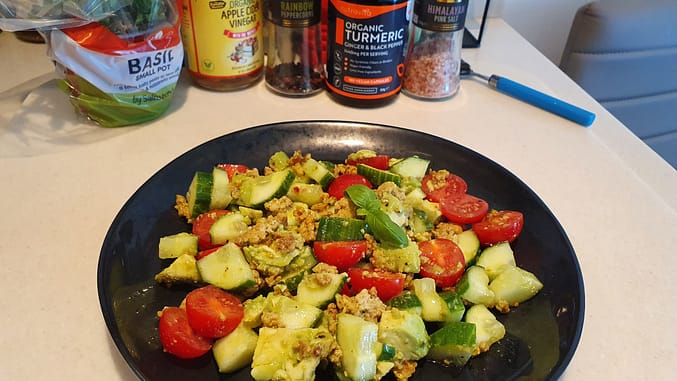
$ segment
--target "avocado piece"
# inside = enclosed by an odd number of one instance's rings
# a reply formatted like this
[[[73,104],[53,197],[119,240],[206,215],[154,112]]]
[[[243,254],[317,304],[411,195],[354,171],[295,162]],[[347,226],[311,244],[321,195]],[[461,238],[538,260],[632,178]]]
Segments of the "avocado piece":
[[[196,284],[202,281],[201,277],[197,268],[196,260],[194,256],[187,254],[183,254],[177,258],[167,267],[155,276],[155,281],[170,287],[175,284]]]
[[[384,312],[378,324],[378,339],[382,343],[396,348],[398,357],[403,360],[417,360],[423,358],[428,352],[430,345],[429,337],[426,330],[425,324],[419,315],[413,312],[407,311],[401,311],[397,309],[392,309]]]
[[[297,249],[293,249],[287,252],[279,252],[267,245],[261,244],[260,245],[246,246],[242,248],[246,259],[254,268],[266,275],[278,275],[284,272],[285,268],[291,263],[293,259],[300,255],[301,250]]]
[[[380,269],[393,272],[399,272],[418,273],[420,270],[420,252],[418,245],[409,241],[409,243],[406,247],[398,248],[386,248],[379,244],[374,250],[372,254],[371,261],[372,265]]]
[[[259,338],[255,349],[251,366],[251,377],[257,381],[270,380],[315,380],[315,371],[321,360],[328,356],[334,344],[334,340],[330,332],[323,328],[274,328],[262,327],[259,331]]]
[[[323,315],[323,311],[316,307],[308,304],[302,303],[289,297],[282,295],[271,293],[266,297],[266,299],[261,319],[264,326],[269,322],[274,322],[278,327],[295,328],[309,328],[315,326],[321,319]]]
[[[226,336],[216,340],[213,345],[212,352],[220,373],[231,373],[243,368],[251,363],[256,345],[257,345],[258,336],[254,330],[241,324],[237,328]]]
[[[261,326],[261,316],[265,307],[266,297],[262,295],[258,295],[258,296],[254,298],[246,299],[243,303],[244,310],[244,314],[242,324],[249,328],[256,328]]]

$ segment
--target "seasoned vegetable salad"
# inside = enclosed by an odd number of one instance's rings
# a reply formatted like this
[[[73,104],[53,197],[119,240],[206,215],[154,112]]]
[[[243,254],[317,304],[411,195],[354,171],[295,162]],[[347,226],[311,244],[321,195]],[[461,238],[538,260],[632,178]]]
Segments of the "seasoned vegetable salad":
[[[156,281],[168,287],[187,284],[195,286],[179,306],[168,306],[158,313],[160,338],[165,352],[184,359],[212,355],[221,373],[232,373],[250,365],[253,380],[314,380],[316,369],[330,369],[341,380],[377,380],[391,373],[398,381],[410,378],[422,360],[463,367],[471,357],[479,356],[506,335],[505,328],[495,316],[506,313],[537,294],[543,286],[534,274],[519,267],[510,243],[519,237],[525,219],[519,211],[492,209],[487,201],[472,195],[467,183],[448,169],[432,170],[429,160],[418,157],[394,158],[363,149],[348,156],[343,163],[328,163],[296,150],[291,156],[281,151],[271,156],[267,167],[258,170],[238,163],[217,164],[211,172],[196,172],[185,195],[176,195],[176,211],[191,224],[192,230],[160,238],[159,256],[170,264],[156,276]]]

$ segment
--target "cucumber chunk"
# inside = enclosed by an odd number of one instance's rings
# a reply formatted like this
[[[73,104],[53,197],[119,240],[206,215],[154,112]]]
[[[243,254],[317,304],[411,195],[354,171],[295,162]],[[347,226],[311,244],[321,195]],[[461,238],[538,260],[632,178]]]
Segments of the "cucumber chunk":
[[[189,186],[186,196],[188,203],[188,209],[191,217],[193,218],[209,210],[211,200],[211,196],[213,184],[213,177],[211,173],[197,171],[194,175]]]
[[[261,209],[266,202],[279,197],[286,195],[290,187],[294,180],[295,176],[291,170],[287,169],[279,172],[275,172],[270,175],[246,178],[242,182],[240,186],[240,194],[237,201],[239,205],[245,206],[257,209]]]
[[[182,232],[173,235],[165,236],[160,238],[158,246],[158,255],[160,259],[177,258],[185,254],[195,256],[198,250],[198,237],[192,233]]]
[[[464,321],[475,324],[476,326],[476,344],[472,354],[476,355],[488,351],[491,345],[504,337],[506,332],[505,327],[501,324],[487,307],[481,304],[477,304],[470,307],[466,313]]]
[[[365,221],[363,220],[351,218],[331,217],[321,217],[318,222],[318,226],[316,236],[316,241],[346,241],[363,240],[367,225]]]
[[[475,265],[468,268],[457,284],[456,290],[463,299],[473,304],[482,304],[488,307],[493,307],[495,303],[495,296],[493,291],[489,287],[489,278],[483,267]]]
[[[452,322],[444,326],[430,335],[430,349],[428,355],[429,358],[457,366],[461,366],[465,365],[472,355],[476,344],[476,324],[464,322]]]
[[[244,216],[237,212],[232,212],[220,216],[212,225],[209,230],[212,244],[217,245],[222,245],[240,236],[247,231],[248,226]]]
[[[422,304],[420,300],[414,292],[408,291],[404,291],[399,295],[392,298],[387,302],[387,305],[393,308],[404,311],[409,311],[417,314],[420,316],[422,312]]]
[[[228,335],[215,341],[212,347],[212,352],[218,368],[219,372],[224,373],[231,373],[243,368],[251,363],[258,340],[258,336],[256,332],[250,328],[240,323],[237,328]]]
[[[310,273],[312,269],[318,262],[309,246],[304,246],[299,255],[293,259],[280,275],[280,283],[283,283],[289,291],[296,292],[299,284],[305,275]]]
[[[403,360],[417,360],[423,358],[428,352],[430,343],[425,324],[419,315],[413,312],[392,309],[384,311],[378,323],[378,340],[382,343],[396,348],[399,355]]]
[[[288,191],[287,195],[292,201],[297,202],[301,202],[311,206],[321,202],[323,199],[325,192],[320,184],[315,184],[293,183]]]
[[[514,307],[527,300],[535,296],[544,286],[537,277],[532,273],[516,266],[506,266],[500,274],[489,284],[489,288],[495,295],[496,307],[504,313],[510,306]]]
[[[226,290],[238,291],[248,289],[256,284],[254,275],[242,252],[238,246],[233,243],[228,243],[212,253],[198,260],[197,265],[200,275],[204,281],[208,283]]]
[[[302,168],[305,174],[323,187],[325,190],[329,185],[336,177],[321,163],[314,159],[310,158],[302,164]]]
[[[358,164],[357,169],[357,173],[365,177],[375,188],[386,182],[392,182],[399,186],[402,184],[402,177],[401,175],[384,170],[382,170],[363,164]]]
[[[476,264],[484,268],[490,280],[492,280],[501,273],[506,266],[515,266],[515,260],[512,249],[509,243],[504,242],[485,248],[478,258]]]
[[[366,381],[373,380],[376,375],[376,370],[378,343],[378,325],[356,316],[344,313],[339,313],[337,319],[337,329],[336,336],[337,342],[343,354],[341,362],[341,366],[346,377],[353,381]]]
[[[475,263],[476,257],[479,251],[480,247],[480,243],[479,239],[476,233],[472,229],[468,229],[457,235],[453,238],[463,253],[465,259],[466,267],[468,267]]]
[[[232,200],[230,180],[226,171],[218,167],[214,167],[212,171],[212,176],[213,180],[210,203],[210,209],[225,209],[230,204]]]
[[[337,274],[331,273],[312,273],[305,276],[298,285],[296,299],[301,302],[315,306],[322,309],[335,300],[336,295],[340,292],[348,277],[346,273],[341,273]]]
[[[403,177],[408,177],[418,179],[422,179],[426,174],[431,160],[424,159],[417,156],[412,156],[400,160],[396,162],[390,166],[389,171],[390,171]]]

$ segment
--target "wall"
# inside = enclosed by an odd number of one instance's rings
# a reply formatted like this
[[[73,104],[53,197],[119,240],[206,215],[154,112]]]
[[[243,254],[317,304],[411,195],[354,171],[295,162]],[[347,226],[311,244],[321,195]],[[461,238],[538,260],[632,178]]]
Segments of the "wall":
[[[501,17],[526,39],[555,64],[559,63],[574,15],[579,7],[592,0],[490,0],[489,16]],[[469,0],[470,4],[469,15],[480,15],[485,3],[485,0]],[[485,34],[491,33],[490,29],[485,29]],[[611,1],[624,1],[622,0],[607,0]]]

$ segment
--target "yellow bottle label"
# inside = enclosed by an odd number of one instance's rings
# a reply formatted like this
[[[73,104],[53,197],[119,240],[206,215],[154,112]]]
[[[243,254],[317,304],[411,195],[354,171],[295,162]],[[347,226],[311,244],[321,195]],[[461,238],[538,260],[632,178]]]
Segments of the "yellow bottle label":
[[[246,75],[262,67],[264,59],[262,43],[263,35],[261,0],[219,0],[215,1],[201,0],[183,0],[183,19],[181,32],[189,70],[200,75],[210,77],[236,77]]]

